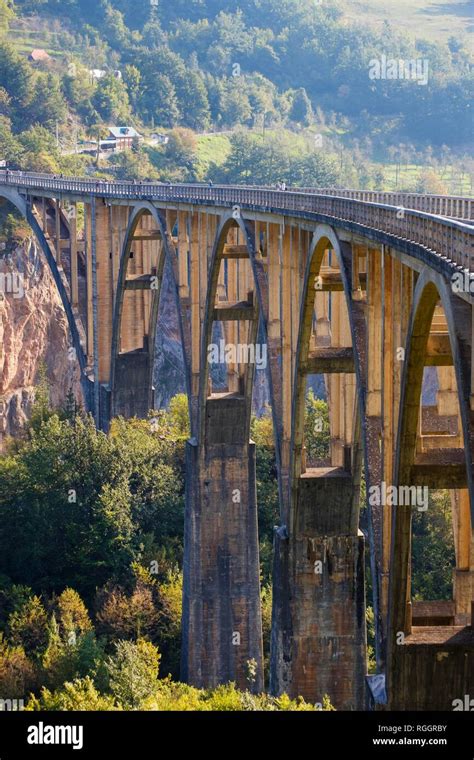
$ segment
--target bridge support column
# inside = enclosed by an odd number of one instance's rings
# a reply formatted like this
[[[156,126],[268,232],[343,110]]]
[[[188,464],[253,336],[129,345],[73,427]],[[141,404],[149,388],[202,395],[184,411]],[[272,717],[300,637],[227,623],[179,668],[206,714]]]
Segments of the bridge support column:
[[[290,599],[292,639],[290,675],[288,684],[291,697],[302,696],[308,701],[322,703],[324,695],[328,695],[333,706],[340,710],[362,710],[365,703],[366,643],[364,568],[364,538],[357,528],[356,513],[352,508],[353,477],[341,468],[309,469],[300,479],[298,501],[293,537],[290,536]]]
[[[239,688],[259,692],[263,690],[263,658],[259,571],[255,467],[255,445],[246,438],[245,423],[248,402],[242,397],[230,394],[222,397],[212,397],[207,400],[204,445],[198,445],[194,439],[187,444],[186,471],[187,494],[186,499],[183,613],[182,679],[198,687],[213,687],[233,680]]]

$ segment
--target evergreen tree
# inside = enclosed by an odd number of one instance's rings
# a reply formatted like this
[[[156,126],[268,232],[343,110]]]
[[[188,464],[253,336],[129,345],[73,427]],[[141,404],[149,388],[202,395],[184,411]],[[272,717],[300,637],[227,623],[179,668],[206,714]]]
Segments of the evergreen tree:
[[[313,121],[313,114],[311,102],[304,88],[299,88],[294,95],[292,106],[290,112],[290,116],[291,120],[308,126]]]

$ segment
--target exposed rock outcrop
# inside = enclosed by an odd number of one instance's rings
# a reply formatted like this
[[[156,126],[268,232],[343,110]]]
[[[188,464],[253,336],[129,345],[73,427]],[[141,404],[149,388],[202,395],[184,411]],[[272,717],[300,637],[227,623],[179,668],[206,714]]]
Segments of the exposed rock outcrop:
[[[21,430],[31,410],[40,363],[44,362],[51,392],[51,402],[55,407],[62,404],[71,387],[76,397],[80,399],[79,369],[76,361],[71,360],[68,350],[70,342],[67,320],[55,284],[48,267],[34,239],[28,239],[10,252],[0,252],[0,431],[4,435],[17,435]]]

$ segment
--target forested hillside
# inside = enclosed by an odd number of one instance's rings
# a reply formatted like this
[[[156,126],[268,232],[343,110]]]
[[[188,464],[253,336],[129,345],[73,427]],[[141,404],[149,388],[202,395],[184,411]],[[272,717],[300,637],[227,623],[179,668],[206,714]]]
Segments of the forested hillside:
[[[167,126],[178,124],[202,130],[215,123],[229,126],[249,122],[266,110],[270,120],[303,122],[309,119],[310,104],[298,89],[303,87],[312,107],[357,120],[368,110],[372,119],[394,118],[392,128],[411,139],[454,144],[470,139],[469,125],[463,117],[469,102],[468,55],[460,43],[438,44],[419,41],[414,45],[386,26],[381,34],[370,30],[362,23],[348,25],[337,3],[316,3],[312,0],[288,0],[277,4],[270,0],[241,0],[240,4],[219,0],[136,3],[129,0],[106,1],[84,0],[19,0],[19,11],[55,15],[79,42],[71,47],[83,61],[98,67],[114,64],[126,68],[120,101],[123,117],[131,106],[139,118]],[[407,82],[388,81],[377,87],[368,78],[368,62],[384,53],[391,58],[427,57],[431,65],[431,81],[424,92]],[[107,107],[118,107],[104,85],[104,95],[91,100],[96,111],[107,119]],[[71,102],[86,119],[92,116],[88,108],[91,99],[72,96]],[[369,132],[376,132],[376,124],[371,124]],[[61,47],[61,31],[56,38]]]
[[[387,23],[378,26],[349,18],[345,2],[318,3],[313,0],[242,0],[238,5],[224,0],[152,0],[140,4],[127,0],[0,0],[0,23],[3,30],[0,48],[0,147],[3,157],[19,167],[73,173],[97,170],[92,157],[77,154],[83,139],[103,139],[110,124],[133,124],[146,137],[154,130],[174,130],[174,138],[167,147],[142,146],[139,157],[119,156],[101,168],[119,177],[135,176],[165,179],[204,179],[267,182],[283,176],[293,184],[345,184],[380,187],[394,182],[399,188],[462,192],[470,161],[464,156],[471,136],[470,102],[472,81],[467,35],[438,42],[407,38]],[[370,61],[379,57],[427,60],[429,75],[427,85],[405,80],[372,80],[369,76]],[[248,166],[236,166],[234,154],[247,155],[250,150],[257,177],[252,177]],[[46,49],[51,59],[34,63],[26,59],[34,48]],[[205,133],[218,130],[226,133],[224,141],[207,144]],[[229,133],[239,129],[249,133],[236,142]],[[314,164],[304,171],[296,164],[303,157]],[[414,166],[438,175],[424,178]],[[264,135],[275,137],[269,152]],[[90,75],[93,68],[102,72],[101,79]],[[456,173],[457,188],[450,185]]]

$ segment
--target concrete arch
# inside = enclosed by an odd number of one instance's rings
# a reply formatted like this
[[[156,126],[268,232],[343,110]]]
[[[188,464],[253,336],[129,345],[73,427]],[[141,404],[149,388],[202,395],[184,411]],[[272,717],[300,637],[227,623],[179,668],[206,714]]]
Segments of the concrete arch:
[[[202,437],[209,372],[207,348],[212,336],[212,326],[213,322],[212,313],[214,308],[220,264],[228,233],[231,228],[238,228],[242,232],[248,252],[248,258],[251,265],[257,300],[257,309],[265,340],[268,344],[268,326],[267,322],[268,308],[268,287],[267,276],[262,263],[257,258],[257,249],[253,223],[239,214],[229,213],[222,217],[216,235],[210,262],[208,285],[206,300],[204,325],[201,348],[201,375],[199,393],[199,408],[201,412],[199,419],[199,433]],[[277,347],[268,346],[269,350],[270,359],[267,366],[267,375],[272,413],[278,471],[280,473],[281,429],[281,414],[273,391],[275,362],[278,352]],[[248,387],[246,392],[251,392],[252,378]]]
[[[30,202],[26,201],[18,192],[3,186],[0,190],[0,196],[11,203],[20,213],[30,226],[43,252],[57,288],[67,319],[72,341],[80,367],[81,375],[81,383],[86,407],[88,411],[92,411],[92,404],[91,391],[92,385],[86,373],[86,358],[82,344],[78,327],[64,282],[58,265],[44,234],[33,213]]]
[[[306,267],[300,307],[300,329],[296,354],[292,416],[293,427],[292,434],[290,471],[294,489],[294,481],[301,469],[301,464],[304,418],[304,405],[306,382],[306,377],[300,370],[308,358],[314,303],[314,292],[311,287],[320,270],[325,252],[328,248],[334,251],[339,265],[344,292],[351,337],[356,383],[356,413],[354,429],[354,463],[357,468],[361,467],[362,455],[367,462],[367,446],[364,421],[366,386],[362,364],[363,358],[356,349],[360,340],[360,327],[356,323],[353,306],[352,295],[351,271],[348,266],[352,253],[349,244],[340,241],[335,230],[328,225],[322,224],[317,226],[314,232]]]
[[[470,326],[470,306],[462,299],[456,298],[448,282],[440,275],[426,266],[420,275],[416,287],[410,317],[401,390],[395,469],[395,485],[410,485],[410,469],[414,463],[425,357],[431,325],[436,304],[441,300],[446,319],[457,385],[464,446],[467,481],[470,498],[471,521],[474,525],[474,478],[473,465],[474,433],[470,408],[470,355],[472,347],[464,331],[466,325]],[[411,552],[411,509],[396,509],[393,516],[391,559],[390,596],[391,600],[389,629],[393,631],[406,631],[406,605],[410,597],[409,580],[409,568]]]
[[[120,402],[118,398],[120,391],[118,377],[120,354],[120,335],[122,326],[125,286],[130,258],[130,253],[134,234],[143,216],[148,214],[152,216],[160,232],[162,243],[162,251],[158,260],[157,273],[157,286],[153,291],[150,319],[150,332],[144,365],[139,370],[140,377],[139,381],[142,385],[146,398],[142,398],[136,411],[142,414],[153,405],[152,394],[156,331],[164,268],[167,261],[170,265],[178,314],[179,327],[184,347],[185,343],[176,279],[176,269],[174,265],[175,254],[167,227],[166,220],[159,210],[152,204],[144,201],[135,205],[130,215],[120,257],[120,264],[113,310],[113,327],[111,349],[111,371],[110,375],[111,405],[112,416],[120,412]],[[185,353],[185,366],[186,384],[189,400],[189,375],[187,358]]]
[[[346,303],[350,325],[351,319],[350,296],[345,276],[340,242],[334,229],[326,225],[318,225],[314,231],[305,272],[303,289],[300,308],[300,329],[298,339],[295,367],[293,406],[292,416],[293,424],[291,448],[292,461],[291,468],[293,480],[299,468],[300,470],[303,436],[304,412],[304,403],[306,383],[306,378],[301,369],[307,362],[309,350],[309,341],[311,333],[315,293],[311,288],[314,280],[319,274],[325,251],[329,248],[335,252],[343,280]]]

